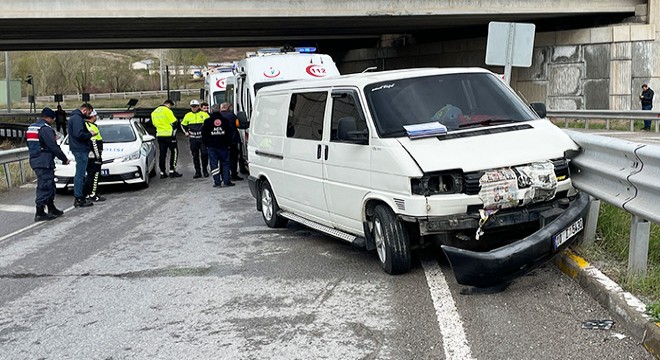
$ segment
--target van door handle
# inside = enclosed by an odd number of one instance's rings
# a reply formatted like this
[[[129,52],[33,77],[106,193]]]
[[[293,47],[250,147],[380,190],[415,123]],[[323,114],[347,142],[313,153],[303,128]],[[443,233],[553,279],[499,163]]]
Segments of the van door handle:
[[[328,153],[329,149],[328,145],[325,145],[325,154],[324,158],[327,162],[328,158]]]
[[[321,144],[318,144],[317,147],[317,159],[321,159]]]

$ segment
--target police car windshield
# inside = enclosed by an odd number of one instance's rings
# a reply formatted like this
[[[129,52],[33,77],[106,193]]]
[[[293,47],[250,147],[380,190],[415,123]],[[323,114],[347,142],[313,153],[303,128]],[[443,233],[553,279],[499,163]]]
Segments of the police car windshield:
[[[465,128],[492,126],[508,122],[516,122],[538,119],[537,115],[499,79],[492,73],[463,73],[399,79],[372,84],[365,88],[365,94],[380,137],[393,137],[406,136],[403,126],[433,122],[439,122],[445,125],[449,131]]]
[[[98,124],[99,131],[103,139],[103,143],[115,143],[132,142],[136,140],[136,135],[130,123],[125,124]]]

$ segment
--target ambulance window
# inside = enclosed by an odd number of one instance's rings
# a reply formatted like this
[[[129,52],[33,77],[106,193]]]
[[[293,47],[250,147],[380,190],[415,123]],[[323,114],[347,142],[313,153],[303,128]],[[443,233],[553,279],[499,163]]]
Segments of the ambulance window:
[[[289,114],[287,126],[287,137],[312,140],[321,140],[323,136],[323,123],[325,106],[327,99],[327,92],[311,92],[307,93],[300,93],[292,94],[289,106]]]
[[[331,141],[336,142],[344,142],[368,144],[368,130],[366,121],[359,106],[356,93],[352,91],[340,91],[338,92],[333,92],[332,97],[333,101],[332,106],[331,131]]]

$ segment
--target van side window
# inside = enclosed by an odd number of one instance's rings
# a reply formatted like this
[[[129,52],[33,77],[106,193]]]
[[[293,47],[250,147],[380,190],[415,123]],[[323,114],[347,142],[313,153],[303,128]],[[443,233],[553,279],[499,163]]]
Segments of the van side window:
[[[289,109],[289,115],[287,125],[287,137],[312,140],[321,140],[323,135],[323,122],[325,109],[327,98],[327,92],[311,92],[307,93],[298,93],[292,94]]]
[[[333,100],[332,106],[331,129],[331,136],[330,140],[333,142],[343,142],[368,144],[368,130],[366,121],[358,104],[357,99],[357,95],[353,92],[333,92],[332,96]]]

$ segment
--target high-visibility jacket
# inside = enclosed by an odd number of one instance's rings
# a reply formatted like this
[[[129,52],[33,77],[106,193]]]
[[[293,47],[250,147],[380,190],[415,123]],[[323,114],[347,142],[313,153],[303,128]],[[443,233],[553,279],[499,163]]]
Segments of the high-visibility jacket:
[[[185,115],[181,124],[184,129],[189,132],[191,138],[197,138],[201,139],[201,133],[204,122],[209,117],[208,113],[202,111],[194,112],[190,111]]]
[[[177,125],[178,127],[178,121],[174,115],[171,109],[164,105],[161,105],[154,110],[151,114],[151,119],[152,123],[156,128],[156,137],[166,137],[175,136],[176,130]]]
[[[85,124],[87,128],[90,132],[94,131],[97,135],[92,136],[91,141],[92,147],[91,145],[91,150],[89,154],[89,158],[95,159],[97,160],[101,160],[102,153],[103,149],[103,143],[101,134],[98,128],[94,123],[90,122],[86,122]]]

